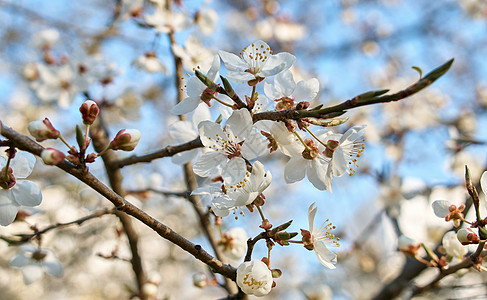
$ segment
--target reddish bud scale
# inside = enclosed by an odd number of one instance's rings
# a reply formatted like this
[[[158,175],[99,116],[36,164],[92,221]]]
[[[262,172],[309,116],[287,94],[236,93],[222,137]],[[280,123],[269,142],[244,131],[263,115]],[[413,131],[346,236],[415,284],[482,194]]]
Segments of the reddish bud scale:
[[[12,168],[9,168],[7,172],[5,166],[0,172],[1,173],[0,180],[0,187],[4,189],[9,189],[14,186],[16,182],[15,177],[14,177]]]
[[[83,123],[86,125],[91,125],[95,121],[97,116],[99,113],[99,108],[97,104],[93,101],[92,100],[88,100],[83,103],[79,109],[79,110],[82,115]]]
[[[47,139],[56,139],[59,137],[60,133],[59,131],[55,129],[47,117],[43,120],[37,120],[29,123],[28,128],[29,131],[32,136],[39,142],[43,141]]]
[[[281,111],[281,110],[292,109],[294,106],[294,99],[293,99],[289,97],[282,97],[282,98],[274,100],[275,102],[279,102],[276,106],[276,110]]]
[[[58,150],[53,148],[45,148],[41,153],[41,157],[45,164],[48,165],[55,165],[65,160],[65,154]]]

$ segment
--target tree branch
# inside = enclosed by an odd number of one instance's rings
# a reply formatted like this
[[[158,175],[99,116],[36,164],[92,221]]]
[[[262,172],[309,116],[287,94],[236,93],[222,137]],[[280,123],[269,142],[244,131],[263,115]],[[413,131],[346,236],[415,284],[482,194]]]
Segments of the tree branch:
[[[114,192],[100,181],[87,170],[81,170],[65,160],[56,166],[88,185],[107,199],[119,210],[127,213],[140,221],[156,232],[160,236],[175,244],[196,258],[209,266],[213,271],[233,280],[236,278],[236,269],[229,265],[223,263],[205,251],[200,245],[196,245],[181,236],[165,225],[138,208]],[[12,141],[17,148],[31,153],[39,157],[44,148],[29,138],[11,129],[6,127],[2,124],[0,127],[0,134]]]

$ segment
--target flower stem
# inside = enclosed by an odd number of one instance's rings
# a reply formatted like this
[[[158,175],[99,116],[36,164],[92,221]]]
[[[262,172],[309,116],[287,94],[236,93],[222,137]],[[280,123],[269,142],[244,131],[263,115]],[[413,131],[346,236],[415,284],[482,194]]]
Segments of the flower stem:
[[[263,222],[267,219],[265,218],[263,213],[260,207],[261,206],[257,206],[256,204],[256,207],[260,215]]]
[[[296,131],[293,132],[293,133],[300,141],[306,149],[306,150],[310,151],[311,149],[310,147],[305,144],[305,143]]]
[[[60,133],[59,138],[69,149],[72,149],[73,147],[69,145],[69,144]]]
[[[310,135],[314,138],[326,148],[328,146],[322,142],[313,132],[309,130],[309,128],[305,126],[304,128],[305,128],[308,133],[310,133]]]
[[[233,106],[229,104],[228,104],[221,100],[216,97],[213,97],[213,99],[214,99],[218,102],[225,106],[232,108],[233,108]]]

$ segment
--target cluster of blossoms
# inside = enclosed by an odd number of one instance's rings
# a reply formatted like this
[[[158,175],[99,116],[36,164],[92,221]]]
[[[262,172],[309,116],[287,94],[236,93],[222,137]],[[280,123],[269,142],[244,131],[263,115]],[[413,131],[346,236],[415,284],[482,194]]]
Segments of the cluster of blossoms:
[[[28,124],[28,130],[38,143],[50,139],[54,140],[59,139],[68,147],[67,155],[61,151],[54,148],[46,148],[41,152],[40,157],[46,165],[57,165],[66,161],[76,166],[85,168],[87,163],[93,163],[97,157],[102,155],[109,150],[133,151],[142,136],[137,129],[121,129],[103,151],[99,153],[86,153],[91,141],[88,136],[90,127],[95,122],[100,111],[96,101],[86,100],[79,108],[86,131],[82,131],[80,127],[76,125],[76,140],[79,148],[72,146],[64,139],[60,131],[55,128],[48,118],[33,121]],[[40,204],[42,200],[41,190],[33,183],[27,180],[16,181],[19,179],[23,179],[29,176],[33,169],[36,161],[34,155],[26,152],[17,153],[13,147],[6,150],[6,158],[0,157],[1,168],[0,173],[0,225],[6,226],[12,223],[16,218],[20,221],[24,220],[23,215],[18,214],[22,206],[32,207]],[[53,276],[61,276],[62,268],[60,264],[49,250],[41,249],[39,240],[39,248],[25,243],[20,249],[23,251],[10,261],[12,266],[21,268],[25,283],[29,284],[41,278],[44,272]]]
[[[319,83],[316,78],[296,82],[289,68],[295,63],[295,57],[288,53],[273,54],[269,46],[264,41],[257,41],[242,50],[240,56],[224,51],[215,56],[206,74],[196,71],[195,76],[189,78],[186,85],[187,96],[170,111],[174,114],[181,115],[195,111],[192,123],[180,120],[171,126],[170,133],[177,142],[187,142],[199,136],[204,147],[193,166],[193,170],[198,176],[210,179],[213,183],[198,188],[191,193],[210,198],[212,212],[218,217],[226,217],[233,211],[247,207],[251,212],[256,208],[262,216],[262,228],[267,232],[273,241],[281,245],[299,243],[309,250],[314,250],[320,262],[327,268],[334,269],[338,256],[327,248],[339,245],[339,238],[330,232],[335,228],[327,221],[319,229],[313,225],[317,209],[313,203],[308,210],[309,230],[301,229],[302,240],[297,241],[291,239],[298,234],[284,231],[291,223],[284,224],[273,229],[269,221],[263,217],[262,209],[266,200],[264,193],[271,183],[272,175],[258,159],[268,151],[271,153],[278,150],[290,158],[284,170],[284,177],[287,183],[298,182],[306,176],[317,189],[332,191],[332,179],[346,174],[352,175],[358,166],[357,160],[364,150],[364,137],[365,125],[353,126],[343,134],[335,133],[323,127],[335,126],[347,121],[343,119],[321,120],[317,118],[303,118],[296,121],[289,120],[275,121],[261,119],[254,123],[254,118],[258,113],[277,112],[287,110],[307,110],[310,101],[318,95]],[[237,284],[247,294],[262,296],[270,292],[274,279],[280,275],[280,271],[271,270],[268,258],[264,257],[262,261],[255,260],[241,264],[237,272]],[[223,234],[220,244],[233,260],[243,256],[245,247],[243,235],[234,233]],[[252,88],[252,93],[242,101],[225,78],[237,83],[245,83]],[[223,122],[212,122],[206,109],[218,102]],[[199,151],[174,156],[173,162],[182,164],[194,159]],[[221,77],[223,87],[214,82],[219,78],[220,60],[228,70],[226,77]],[[313,124],[323,128],[314,132],[309,128]],[[263,81],[263,93],[258,93],[257,86]],[[266,79],[275,75],[273,83],[268,83]],[[272,248],[272,242],[267,246]],[[307,133],[312,137],[306,138]]]
[[[443,256],[439,257],[430,249],[426,245],[418,243],[406,236],[399,236],[398,245],[399,250],[409,256],[413,257],[429,266],[439,267],[441,268],[445,267],[455,259],[459,261],[463,261],[470,250],[468,245],[478,245],[478,249],[483,250],[487,237],[487,232],[485,228],[487,224],[487,218],[482,219],[480,216],[480,205],[478,195],[475,189],[470,186],[471,182],[469,172],[467,167],[467,188],[473,199],[475,209],[477,216],[477,221],[471,222],[466,219],[463,213],[466,207],[464,204],[457,206],[445,200],[437,200],[432,203],[434,214],[448,222],[452,221],[455,228],[462,226],[462,223],[470,226],[457,229],[453,231],[449,231],[444,234],[441,244],[438,250]],[[480,183],[483,193],[487,196],[487,171],[481,175]],[[484,258],[480,257],[475,260],[474,266],[479,270],[484,269],[481,265]],[[423,259],[419,254],[421,246],[425,249],[430,260]]]

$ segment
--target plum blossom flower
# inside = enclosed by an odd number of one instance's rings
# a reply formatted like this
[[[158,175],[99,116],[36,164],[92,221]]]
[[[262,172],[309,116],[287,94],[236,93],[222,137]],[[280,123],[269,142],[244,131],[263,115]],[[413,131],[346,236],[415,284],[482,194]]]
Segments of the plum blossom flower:
[[[337,255],[328,249],[327,245],[330,246],[340,247],[339,238],[335,237],[335,235],[330,233],[331,230],[336,228],[327,220],[323,224],[320,228],[314,227],[314,220],[317,210],[314,203],[308,208],[309,231],[301,229],[303,237],[303,242],[306,249],[310,250],[314,250],[321,264],[330,269],[336,269],[335,265],[337,262]]]
[[[158,59],[155,52],[147,52],[147,53],[134,59],[131,64],[137,68],[141,70],[144,70],[149,73],[166,73],[167,71],[166,67],[163,63],[163,62]]]
[[[62,266],[52,253],[49,250],[37,248],[30,244],[25,244],[20,247],[21,253],[18,254],[11,260],[10,265],[14,267],[22,268],[22,272],[24,283],[28,285],[42,278],[45,273],[52,276],[59,277],[62,275]]]
[[[171,109],[171,113],[178,115],[186,114],[194,110],[202,101],[210,106],[210,100],[217,96],[217,92],[209,88],[204,84],[195,76],[189,77],[186,87],[186,91],[188,96]],[[219,56],[215,56],[212,64],[206,75],[213,82],[217,79],[220,66],[220,61],[218,57]],[[224,95],[220,95],[222,101],[228,103],[232,103],[232,101],[228,96]]]
[[[206,148],[206,152],[202,153],[193,168],[194,172],[198,175],[204,177],[213,176],[218,174],[222,176],[225,182],[232,184],[243,179],[246,172],[246,163],[244,159],[253,160],[265,151],[265,143],[262,137],[253,130],[253,124],[251,115],[247,109],[235,110],[226,123],[224,128],[219,124],[209,121],[204,121],[199,124],[198,128],[200,137],[203,144]]]
[[[271,290],[273,282],[272,274],[267,265],[261,261],[257,260],[254,260],[250,262],[245,262],[240,265],[237,269],[237,284],[242,290],[245,294],[250,295],[254,295],[260,297],[268,294]]]
[[[309,101],[317,96],[319,89],[319,83],[318,79],[314,78],[305,81],[301,81],[296,84],[290,70],[286,70],[276,75],[274,79],[274,84],[264,83],[264,90],[266,95],[272,100],[279,102],[276,106],[277,110],[289,109],[294,107],[294,101]]]
[[[291,153],[293,155],[286,165],[284,172],[284,176],[286,183],[292,183],[300,181],[306,176],[313,186],[320,190],[328,189],[331,193],[331,183],[332,179],[327,172],[329,161],[323,154],[325,148],[320,144],[316,145],[310,138],[303,141],[306,145],[306,148],[300,153]]]
[[[207,187],[201,187],[192,192],[192,194],[209,195],[212,197],[211,207],[215,214],[220,217],[224,217],[228,215],[230,211],[239,207],[251,204],[253,201],[262,196],[263,191],[269,186],[272,180],[272,176],[269,171],[265,172],[263,164],[257,161],[253,164],[251,172],[246,171],[246,173],[242,180],[238,182],[230,184],[226,182],[222,185],[218,183]]]
[[[267,148],[269,148],[271,153],[278,149],[284,154],[291,157],[301,155],[305,147],[299,140],[294,133],[290,132],[286,126],[283,122],[276,122],[268,120],[263,120],[256,123],[256,127],[260,129],[262,134],[267,138],[269,143]]]
[[[192,122],[186,121],[178,121],[174,123],[169,126],[169,133],[176,143],[180,144],[191,141],[198,137],[198,124],[203,121],[210,120],[211,116],[209,110],[205,104],[201,103],[196,109],[194,113],[192,118]],[[176,164],[184,164],[194,159],[199,152],[199,148],[190,150],[178,153],[171,157],[172,162]]]
[[[39,79],[33,87],[37,95],[41,100],[46,102],[57,101],[61,107],[66,108],[70,105],[76,94],[86,90],[91,82],[92,77],[87,74],[85,65],[74,63],[66,63],[59,66],[47,66],[42,64],[38,64],[37,67]]]
[[[184,68],[189,71],[193,70],[198,66],[203,70],[209,70],[211,66],[212,58],[215,56],[213,51],[204,46],[200,40],[199,40],[197,35],[191,35],[186,41],[183,47],[177,44],[172,45],[172,50],[176,56],[182,59]],[[217,58],[219,63],[219,57]],[[218,64],[218,68],[221,66]]]
[[[244,48],[240,54],[240,57],[232,53],[220,50],[219,54],[227,69],[232,71],[226,74],[229,79],[239,83],[250,82],[248,81],[256,80],[255,84],[267,77],[276,75],[292,66],[296,60],[295,56],[285,52],[273,55],[271,50],[268,44],[261,40],[259,40]]]
[[[16,181],[16,179],[23,179],[29,176],[33,169],[36,160],[34,156],[29,153],[21,152],[16,154],[15,158],[10,161],[8,170],[6,164],[6,159],[0,156],[0,165],[1,169],[0,174],[0,225],[6,226],[12,223],[21,207],[22,206],[34,207],[40,204],[42,200],[41,190],[33,182],[26,180]]]
[[[218,246],[222,249],[222,253],[228,258],[234,260],[238,260],[242,258],[245,254],[247,249],[247,244],[248,236],[246,232],[243,228],[239,227],[235,227],[230,229],[222,235],[222,239],[218,242]]]
[[[458,241],[457,234],[453,231],[449,231],[447,232],[446,232],[442,240],[442,244],[448,256],[453,257],[460,259],[462,259],[464,255],[466,255],[468,251],[466,247],[465,248],[459,240]]]
[[[196,13],[195,18],[195,22],[196,24],[204,35],[208,35],[210,34],[215,30],[217,21],[218,21],[218,15],[215,10],[211,9],[201,9]]]
[[[159,33],[166,33],[178,31],[182,30],[188,27],[191,23],[191,21],[187,15],[183,13],[173,13],[167,10],[161,3],[160,5],[157,5],[152,15],[145,15],[144,18],[147,23],[151,26]]]
[[[306,175],[311,183],[320,190],[327,190],[332,192],[331,184],[333,176],[340,177],[346,173],[353,174],[354,172],[353,166],[358,167],[356,157],[359,157],[364,150],[363,137],[365,125],[358,125],[351,128],[344,134],[334,134],[328,130],[319,130],[315,135],[319,142],[317,146],[312,139],[305,139],[306,146],[301,154],[291,153],[291,158],[288,162],[285,168],[285,179],[287,183],[293,183],[302,180]]]
[[[432,207],[434,212],[437,217],[444,218],[447,222],[451,220],[456,227],[460,226],[461,221],[464,220],[463,210],[465,209],[465,205],[463,204],[458,207],[445,200],[437,200],[432,203]]]

